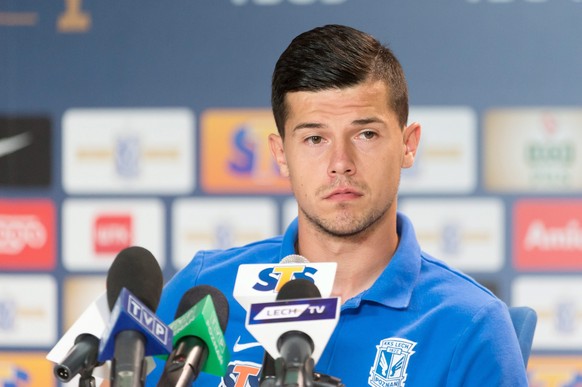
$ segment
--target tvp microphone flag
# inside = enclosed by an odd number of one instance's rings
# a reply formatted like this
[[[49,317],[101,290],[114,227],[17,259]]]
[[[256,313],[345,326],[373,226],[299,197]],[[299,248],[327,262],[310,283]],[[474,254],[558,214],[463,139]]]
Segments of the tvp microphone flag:
[[[158,263],[149,251],[141,247],[134,246],[126,248],[119,253],[109,270],[107,278],[107,297],[111,313],[109,324],[103,334],[99,349],[99,362],[112,359],[111,380],[114,387],[121,386],[144,386],[147,369],[145,362],[145,356],[167,354],[171,351],[172,331],[155,314],[159,301],[163,284],[163,276]]]

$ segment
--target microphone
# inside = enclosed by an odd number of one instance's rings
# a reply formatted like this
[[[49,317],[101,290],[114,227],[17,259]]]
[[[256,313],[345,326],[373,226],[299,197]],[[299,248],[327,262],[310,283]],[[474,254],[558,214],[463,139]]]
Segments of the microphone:
[[[311,263],[306,259],[299,255],[293,254],[285,257],[279,263],[271,264],[243,264],[239,265],[234,287],[233,292],[233,296],[242,307],[248,312],[251,304],[259,302],[263,302],[274,301],[282,286],[288,281],[301,278],[311,280],[317,287],[323,296],[327,297],[331,294],[337,266],[336,262]]]
[[[288,386],[319,385],[313,383],[313,366],[320,356],[336,325],[339,318],[339,298],[320,298],[319,290],[312,281],[304,279],[294,279],[283,285],[275,302],[252,304],[247,315],[246,327],[263,346],[271,358],[277,359],[274,364],[274,378],[272,368],[272,361],[267,357],[265,376],[261,376],[262,382],[261,387],[272,386]]]
[[[49,361],[56,363],[53,369],[54,375],[63,383],[71,382],[78,375],[78,386],[91,386],[95,384],[94,369],[103,365],[97,358],[100,338],[109,318],[109,310],[106,304],[105,292],[95,300],[89,306],[73,324],[46,356]],[[98,383],[104,378],[107,371],[100,368],[100,372],[96,372]]]
[[[199,285],[188,290],[183,296],[178,306],[175,316],[175,321],[169,325],[174,333],[174,349],[169,356],[165,365],[163,373],[158,383],[157,387],[184,387],[191,386],[201,371],[219,376],[225,375],[230,357],[224,338],[224,334],[229,316],[229,307],[227,299],[221,291],[209,285]]]
[[[144,385],[147,369],[145,357],[154,355],[167,354],[171,351],[172,331],[154,315],[159,302],[163,285],[163,276],[159,264],[150,252],[143,247],[133,246],[123,250],[117,255],[108,272],[107,279],[107,299],[111,314],[109,324],[105,330],[100,343],[98,361],[112,360],[110,379],[113,387],[140,387]]]
[[[303,386],[312,384],[314,362],[311,356],[314,348],[314,343],[310,336],[299,330],[291,330],[282,334],[277,341],[277,346],[280,352],[280,358],[276,360],[276,369],[278,368],[277,363],[282,362],[281,367],[283,371],[283,386]],[[276,300],[292,300],[308,298],[322,298],[318,289],[311,281],[299,279],[288,282],[284,285],[278,295]]]
[[[97,360],[99,344],[99,339],[91,334],[87,333],[79,335],[75,340],[75,343],[62,362],[56,365],[53,370],[56,377],[63,382],[68,382],[77,374],[81,375],[81,379],[92,379],[92,369],[101,364]]]
[[[275,387],[277,379],[277,375],[275,365],[275,360],[266,350],[264,354],[260,375],[259,384],[260,387]],[[306,264],[310,262],[304,257],[300,255],[295,254],[291,254],[283,258],[280,262],[280,264],[295,263],[299,263]]]
[[[280,262],[280,264],[295,263],[299,263],[306,264],[310,263],[308,259],[300,255],[296,254],[292,254],[283,258]]]

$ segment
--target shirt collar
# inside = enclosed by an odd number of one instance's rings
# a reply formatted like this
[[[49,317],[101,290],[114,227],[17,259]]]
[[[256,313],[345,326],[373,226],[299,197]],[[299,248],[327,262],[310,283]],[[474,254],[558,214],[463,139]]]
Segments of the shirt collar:
[[[298,236],[298,220],[296,217],[289,225],[286,230],[285,234],[283,235],[283,239],[281,248],[280,259],[282,259],[288,255],[297,254],[295,250],[295,246]]]
[[[397,248],[389,263],[371,288],[361,294],[361,298],[370,301],[374,301],[389,307],[401,309],[408,307],[414,289],[420,274],[421,264],[421,250],[416,238],[414,229],[410,220],[402,214],[398,212],[397,217],[397,232],[399,236],[399,243]]]
[[[412,294],[420,273],[421,261],[421,252],[412,223],[405,215],[397,213],[397,232],[399,236],[399,244],[388,265],[370,288],[346,302],[346,307],[357,307],[362,300],[377,302],[388,307],[400,309],[405,308],[409,305]],[[283,236],[283,240],[281,248],[281,258],[296,253],[294,245],[297,240],[298,222],[297,218],[291,222]]]

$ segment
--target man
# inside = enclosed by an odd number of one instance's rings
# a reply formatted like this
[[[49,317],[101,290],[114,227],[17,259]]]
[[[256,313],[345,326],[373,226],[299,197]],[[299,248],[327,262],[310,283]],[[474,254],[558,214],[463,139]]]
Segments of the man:
[[[224,251],[202,251],[167,284],[158,311],[167,322],[172,321],[177,305],[185,291],[199,283],[217,286],[230,300],[231,313],[225,338],[233,356],[224,379],[201,374],[195,385],[222,386],[257,386],[264,350],[257,346],[241,350],[240,344],[254,340],[244,327],[246,311],[231,298],[238,265],[252,263],[276,263],[289,254],[299,254],[314,262],[338,262],[332,294],[342,299],[340,320],[315,368],[317,372],[340,378],[346,386],[527,386],[526,373],[515,333],[505,304],[473,280],[421,251],[410,221],[397,211],[397,194],[401,168],[412,167],[422,130],[418,123],[407,124],[408,106],[407,86],[401,66],[390,50],[369,35],[345,26],[329,25],[303,33],[295,38],[276,63],[272,83],[272,107],[279,134],[269,136],[270,148],[282,175],[289,178],[298,206],[298,216],[283,236]]]

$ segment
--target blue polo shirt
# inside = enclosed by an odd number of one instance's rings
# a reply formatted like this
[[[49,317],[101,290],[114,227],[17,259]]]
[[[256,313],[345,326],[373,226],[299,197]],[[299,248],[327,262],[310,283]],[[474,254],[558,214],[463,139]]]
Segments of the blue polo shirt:
[[[343,303],[339,321],[321,357],[315,367],[315,371],[340,378],[347,387],[368,386],[380,387],[475,386],[502,386],[513,387],[528,386],[526,372],[513,326],[506,305],[485,288],[469,277],[420,250],[411,221],[399,212],[397,219],[397,230],[400,238],[398,247],[389,264],[371,288]],[[230,312],[225,338],[231,353],[227,374],[222,378],[202,373],[193,385],[200,386],[256,387],[264,352],[245,327],[246,312],[232,296],[239,264],[278,263],[282,258],[295,253],[294,246],[297,236],[297,219],[288,228],[284,235],[232,249],[199,252],[186,267],[178,272],[165,286],[157,313],[166,324],[173,321],[177,306],[183,294],[193,286],[204,284],[212,285],[221,290],[229,300]],[[163,368],[161,361],[148,378],[148,386],[155,386]]]

